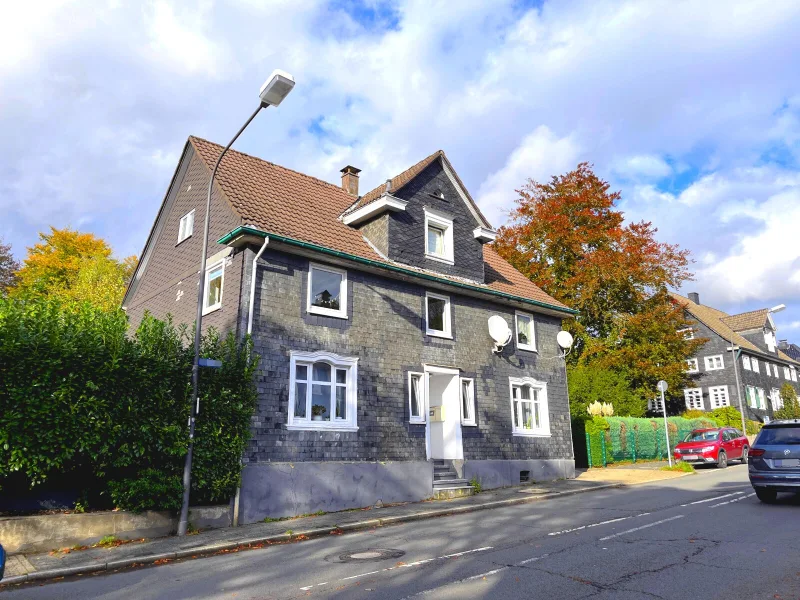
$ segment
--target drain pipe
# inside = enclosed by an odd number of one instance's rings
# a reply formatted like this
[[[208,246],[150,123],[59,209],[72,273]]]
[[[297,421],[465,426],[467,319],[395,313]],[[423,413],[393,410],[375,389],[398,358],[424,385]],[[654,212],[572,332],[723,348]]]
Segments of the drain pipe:
[[[263,244],[255,256],[252,263],[250,289],[250,293],[247,328],[247,335],[252,334],[252,327],[253,323],[257,273],[257,262],[265,251],[270,241],[269,237],[265,237]],[[240,495],[241,487],[237,486],[234,498],[233,514],[232,521],[232,526],[237,527],[239,523]]]

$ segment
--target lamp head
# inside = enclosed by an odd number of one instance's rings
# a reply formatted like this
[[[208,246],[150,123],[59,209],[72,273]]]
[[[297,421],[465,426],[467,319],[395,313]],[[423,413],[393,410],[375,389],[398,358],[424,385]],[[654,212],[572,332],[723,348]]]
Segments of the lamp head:
[[[768,310],[769,313],[776,313],[782,311],[786,308],[786,304],[780,304]]]
[[[292,90],[295,85],[295,81],[292,75],[277,68],[262,86],[260,90],[259,97],[264,105],[278,106]]]

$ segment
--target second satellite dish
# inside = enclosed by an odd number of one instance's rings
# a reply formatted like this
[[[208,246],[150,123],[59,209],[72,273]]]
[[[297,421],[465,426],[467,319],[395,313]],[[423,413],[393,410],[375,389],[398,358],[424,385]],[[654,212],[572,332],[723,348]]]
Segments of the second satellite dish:
[[[512,332],[504,318],[498,315],[493,315],[488,320],[488,327],[490,336],[495,343],[494,352],[498,353],[502,351],[503,347],[509,343],[512,336]]]

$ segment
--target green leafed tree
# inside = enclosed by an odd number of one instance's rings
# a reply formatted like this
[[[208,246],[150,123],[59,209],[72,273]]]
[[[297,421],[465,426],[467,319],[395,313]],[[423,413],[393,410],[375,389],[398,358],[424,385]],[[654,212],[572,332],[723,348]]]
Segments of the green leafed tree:
[[[784,383],[780,390],[780,397],[783,402],[783,407],[775,412],[774,415],[776,419],[796,419],[800,418],[800,402],[795,391],[791,385],[787,383]]]
[[[20,264],[15,259],[12,253],[10,244],[4,244],[0,238],[0,296],[5,295],[8,289],[14,285],[16,278],[16,272],[20,269]]]

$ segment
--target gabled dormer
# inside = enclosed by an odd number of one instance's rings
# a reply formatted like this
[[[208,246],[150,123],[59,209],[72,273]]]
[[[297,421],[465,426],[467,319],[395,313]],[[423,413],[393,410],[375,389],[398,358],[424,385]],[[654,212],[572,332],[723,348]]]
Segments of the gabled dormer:
[[[463,185],[443,152],[438,151],[407,170],[357,199],[341,218],[346,225],[358,229],[374,249],[392,261],[411,266],[467,279],[481,283],[485,282],[483,244],[495,240],[495,233]],[[358,169],[345,167],[342,180],[343,188],[352,194],[357,189]]]
[[[777,350],[776,327],[771,315],[766,308],[730,316],[722,319],[726,325],[752,343],[761,350],[771,353],[777,354]]]

